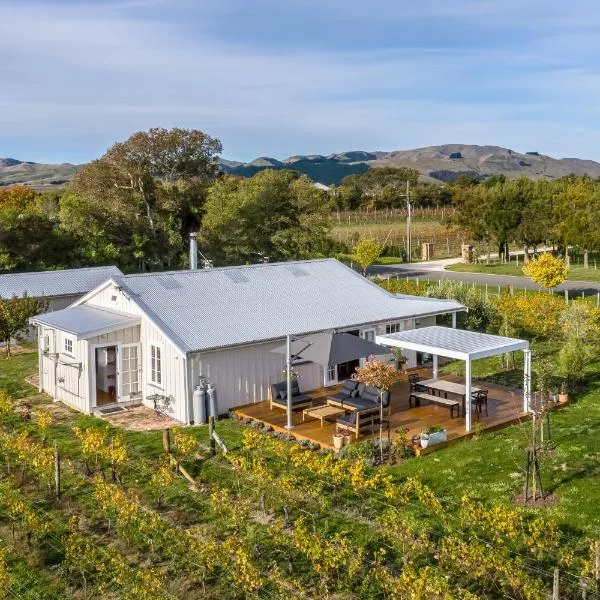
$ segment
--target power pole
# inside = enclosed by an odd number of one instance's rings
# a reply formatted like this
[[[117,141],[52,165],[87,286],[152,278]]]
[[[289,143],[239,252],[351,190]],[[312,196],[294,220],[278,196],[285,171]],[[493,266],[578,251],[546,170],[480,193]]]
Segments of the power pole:
[[[408,179],[406,182],[406,190],[407,212],[407,262],[411,262],[412,241],[411,228],[411,213],[410,190],[410,182]]]

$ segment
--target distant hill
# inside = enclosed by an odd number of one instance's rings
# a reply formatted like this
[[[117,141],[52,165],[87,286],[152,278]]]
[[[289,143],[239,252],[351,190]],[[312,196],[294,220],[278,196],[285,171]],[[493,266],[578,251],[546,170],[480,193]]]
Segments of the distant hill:
[[[249,177],[264,169],[295,169],[305,174],[315,181],[326,185],[337,184],[347,175],[364,173],[370,167],[394,166],[415,168],[420,172],[422,181],[439,182],[451,182],[463,173],[483,179],[495,175],[504,175],[510,178],[523,177],[554,179],[571,174],[587,174],[593,177],[600,177],[600,163],[590,160],[571,158],[556,159],[534,151],[523,153],[496,146],[483,146],[459,144],[448,144],[415,149],[386,152],[349,151],[328,155],[297,155],[281,160],[264,156],[247,163],[220,158],[221,169],[225,172],[245,177]],[[0,187],[24,182],[41,190],[64,185],[79,167],[71,164],[47,165],[7,158],[0,160]]]
[[[56,164],[43,164],[18,160],[11,158],[0,158],[0,187],[18,184],[26,184],[41,190],[57,188],[65,185],[79,167],[70,163]]]
[[[593,177],[600,177],[600,162],[571,158],[556,159],[533,151],[522,154],[512,150],[496,146],[483,146],[456,144],[449,144],[416,149],[381,152],[352,151],[328,155],[293,156],[281,161],[267,157],[262,157],[254,161],[233,166],[223,165],[223,171],[248,177],[265,168],[291,168],[303,172],[316,181],[326,184],[337,184],[347,175],[364,172],[370,167],[394,166],[415,168],[420,172],[422,181],[439,182],[450,182],[464,174],[483,179],[495,175],[504,175],[510,178],[525,176],[536,178],[556,179],[569,174],[588,174]]]

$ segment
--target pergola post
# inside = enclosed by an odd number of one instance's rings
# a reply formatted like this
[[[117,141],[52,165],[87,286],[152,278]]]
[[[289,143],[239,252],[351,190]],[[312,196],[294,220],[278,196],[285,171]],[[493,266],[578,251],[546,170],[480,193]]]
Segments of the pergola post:
[[[432,357],[433,361],[433,366],[432,370],[433,376],[434,379],[438,379],[439,375],[438,357],[435,353]]]
[[[470,432],[472,428],[472,421],[471,398],[472,381],[471,364],[471,359],[472,358],[468,357],[465,362],[465,423],[466,431]]]
[[[291,352],[291,335],[286,335],[286,371],[287,381],[286,379],[287,387],[286,395],[287,409],[287,421],[286,428],[290,430],[293,426],[292,417],[292,388],[291,365],[292,361]]]
[[[452,328],[456,329],[457,325],[457,314],[458,313],[454,312],[452,314]]]
[[[528,413],[530,409],[531,393],[531,350],[527,349],[523,351],[524,353],[524,370],[523,393],[523,411]]]

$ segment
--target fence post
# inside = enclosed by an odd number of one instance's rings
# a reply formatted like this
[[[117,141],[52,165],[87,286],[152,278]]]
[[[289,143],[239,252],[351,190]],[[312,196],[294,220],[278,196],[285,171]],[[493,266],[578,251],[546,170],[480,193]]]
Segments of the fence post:
[[[569,294],[568,289],[565,289],[564,292],[564,296],[566,304],[568,304],[569,300]]]
[[[215,425],[214,424],[214,416],[210,416],[209,419],[209,447],[210,445],[209,456],[214,457],[216,453],[216,446],[214,436]]]
[[[54,454],[55,476],[55,494],[58,499],[61,495],[61,486],[60,463],[60,456],[56,440],[54,443]]]
[[[163,432],[163,448],[165,452],[165,453],[170,454],[171,450],[170,441],[170,432],[169,428],[166,428]]]
[[[553,583],[553,587],[552,600],[560,600],[560,595],[559,588],[560,580],[559,569],[555,567],[554,572]]]
[[[596,588],[600,590],[600,542],[596,541],[594,545],[595,561],[595,569],[594,567],[595,574]]]

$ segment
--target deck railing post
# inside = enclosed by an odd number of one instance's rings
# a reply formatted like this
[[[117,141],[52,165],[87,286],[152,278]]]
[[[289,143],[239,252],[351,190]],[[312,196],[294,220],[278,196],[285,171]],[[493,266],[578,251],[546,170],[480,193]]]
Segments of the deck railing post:
[[[470,432],[472,428],[472,421],[471,398],[472,381],[471,378],[472,376],[471,361],[470,357],[466,359],[465,366],[465,423],[466,431]]]
[[[523,393],[523,411],[528,413],[530,408],[531,388],[531,351],[528,349],[524,349],[524,370]]]
[[[286,379],[287,387],[286,391],[287,411],[287,421],[286,428],[290,430],[293,426],[292,417],[292,390],[291,363],[292,359],[291,354],[291,335],[286,335]]]

